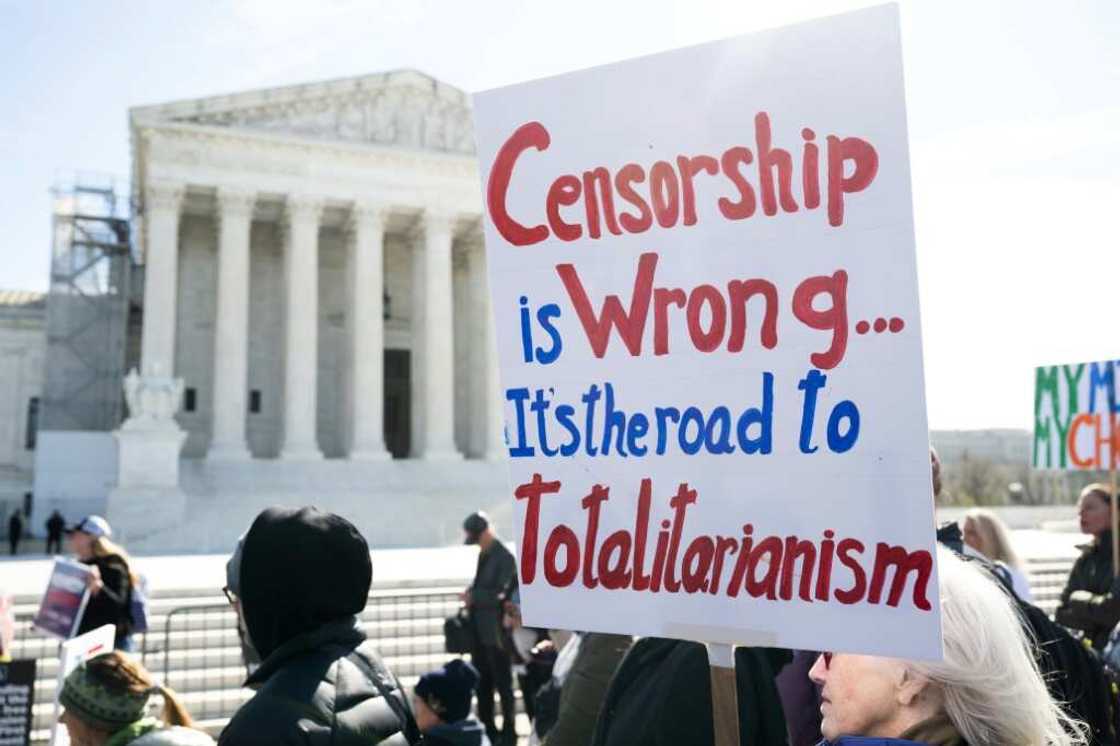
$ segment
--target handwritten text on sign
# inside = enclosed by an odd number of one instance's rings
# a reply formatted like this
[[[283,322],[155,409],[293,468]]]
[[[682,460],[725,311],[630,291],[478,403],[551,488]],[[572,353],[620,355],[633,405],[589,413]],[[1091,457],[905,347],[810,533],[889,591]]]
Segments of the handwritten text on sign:
[[[485,227],[500,360],[526,622],[545,626],[931,657],[940,657],[932,513],[897,12],[885,7],[477,95],[476,124],[487,213]],[[882,624],[905,625],[896,637],[877,633]],[[841,93],[829,81],[855,81]]]
[[[1035,468],[1086,469],[1106,470],[1110,468],[1110,459],[1116,459],[1116,465],[1120,465],[1120,388],[1118,384],[1120,360],[1103,361],[1036,368],[1035,382],[1035,429],[1032,461]]]

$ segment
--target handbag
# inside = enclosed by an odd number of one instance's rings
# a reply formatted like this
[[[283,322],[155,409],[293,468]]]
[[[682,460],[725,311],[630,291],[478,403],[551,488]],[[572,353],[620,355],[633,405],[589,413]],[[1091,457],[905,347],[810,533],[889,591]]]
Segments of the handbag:
[[[453,616],[447,618],[444,623],[445,650],[449,653],[456,654],[470,653],[474,647],[474,626],[471,619],[469,610],[465,607],[461,607]]]

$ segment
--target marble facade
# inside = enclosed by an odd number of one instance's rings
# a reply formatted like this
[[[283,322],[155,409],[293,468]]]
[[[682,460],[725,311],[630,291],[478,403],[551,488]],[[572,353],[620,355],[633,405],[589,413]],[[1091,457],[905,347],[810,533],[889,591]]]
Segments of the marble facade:
[[[404,457],[436,462],[501,459],[504,449],[480,222],[481,200],[467,95],[413,70],[350,79],[137,108],[130,111],[134,194],[140,209],[139,246],[145,270],[141,356],[136,390],[165,381],[182,381],[183,398],[171,424],[184,432],[182,457],[222,463],[266,459],[300,463],[328,458],[372,462]],[[147,416],[141,405],[129,420]]]

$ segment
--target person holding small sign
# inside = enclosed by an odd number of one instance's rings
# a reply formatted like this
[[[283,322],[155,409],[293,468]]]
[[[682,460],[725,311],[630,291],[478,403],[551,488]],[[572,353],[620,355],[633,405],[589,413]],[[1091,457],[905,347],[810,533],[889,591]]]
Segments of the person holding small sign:
[[[943,626],[944,661],[926,662],[841,653],[822,653],[809,673],[813,681],[822,687],[822,746],[925,744],[931,746],[1078,746],[1086,743],[1084,724],[1069,717],[1050,696],[1009,599],[982,571],[943,548],[937,550]]]
[[[69,548],[83,564],[89,565],[93,572],[88,579],[90,598],[77,631],[80,635],[108,623],[116,628],[115,649],[132,650],[132,626],[131,605],[133,589],[140,580],[133,572],[127,552],[111,540],[112,530],[107,520],[100,516],[93,515],[85,518],[67,532],[69,536]]]
[[[1082,631],[1097,651],[1103,650],[1110,632],[1120,621],[1120,594],[1114,574],[1111,509],[1111,489],[1103,483],[1093,483],[1084,488],[1077,503],[1081,532],[1094,536],[1092,540],[1082,547],[1082,554],[1074,564],[1055,615],[1056,621],[1067,627]]]

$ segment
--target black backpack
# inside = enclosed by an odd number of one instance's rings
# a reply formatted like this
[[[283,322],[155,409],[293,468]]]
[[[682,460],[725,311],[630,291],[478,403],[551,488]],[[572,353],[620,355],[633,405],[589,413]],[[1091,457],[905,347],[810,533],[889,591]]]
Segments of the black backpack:
[[[1089,746],[1117,746],[1115,718],[1120,710],[1112,685],[1097,654],[1077,640],[1063,627],[1052,620],[1039,608],[1017,597],[1006,573],[998,571],[992,563],[964,554],[959,527],[953,523],[941,526],[937,533],[938,541],[951,549],[965,561],[979,565],[1002,587],[1017,608],[1024,629],[1032,641],[1036,661],[1052,698],[1062,706],[1067,715],[1086,723],[1089,728]]]
[[[1086,723],[1090,727],[1089,742],[1091,746],[1116,746],[1115,714],[1119,711],[1111,683],[1098,656],[1037,607],[1017,599],[1023,625],[1032,631],[1037,642],[1036,659],[1052,697],[1062,705],[1067,714]]]

